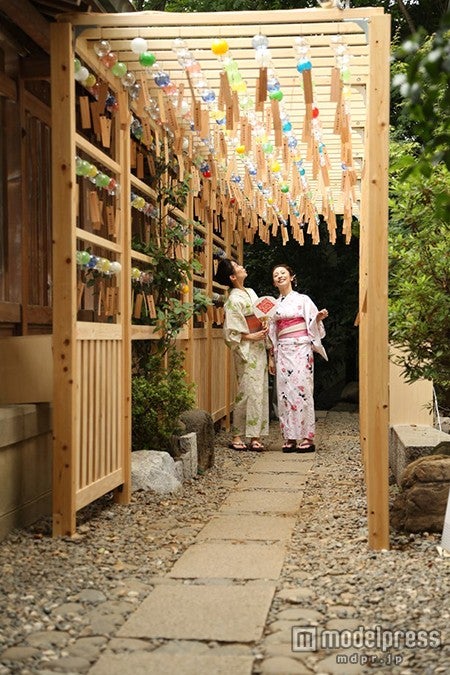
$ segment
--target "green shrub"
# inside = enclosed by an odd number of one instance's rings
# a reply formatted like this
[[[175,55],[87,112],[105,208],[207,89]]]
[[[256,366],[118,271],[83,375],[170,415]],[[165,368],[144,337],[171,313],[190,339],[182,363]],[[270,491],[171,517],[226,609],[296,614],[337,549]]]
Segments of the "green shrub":
[[[186,374],[182,366],[184,354],[171,349],[165,366],[159,355],[151,355],[145,363],[140,365],[139,373],[134,376],[132,382],[132,450],[146,449],[163,450],[172,453],[171,441],[172,437],[180,432],[180,425],[179,418],[182,413],[194,407],[195,403],[195,385],[186,383]]]

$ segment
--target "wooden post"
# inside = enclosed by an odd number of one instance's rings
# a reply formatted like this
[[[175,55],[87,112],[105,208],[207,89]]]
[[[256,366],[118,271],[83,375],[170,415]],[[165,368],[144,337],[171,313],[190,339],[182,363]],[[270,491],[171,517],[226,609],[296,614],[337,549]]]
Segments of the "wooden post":
[[[123,483],[114,492],[114,501],[121,504],[128,504],[131,498],[131,460],[132,438],[132,403],[131,370],[132,345],[131,334],[131,299],[132,295],[131,286],[131,219],[131,190],[130,167],[131,157],[129,128],[116,124],[116,141],[119,151],[117,160],[122,172],[118,177],[121,186],[119,203],[117,206],[120,210],[119,244],[122,251],[121,262],[122,268],[119,280],[119,320],[122,330],[122,371],[121,375],[122,383],[122,400],[120,406],[123,423],[122,440],[120,451],[122,457]],[[127,100],[124,96],[121,100]]]
[[[388,392],[388,261],[388,172],[389,150],[389,83],[390,15],[371,16],[368,24],[369,40],[370,74],[368,88],[365,157],[362,193],[360,272],[360,372],[361,398],[360,403],[361,439],[364,455],[366,477],[369,545],[372,549],[389,548],[388,459],[389,425]]]
[[[76,224],[75,127],[75,96],[72,42],[72,25],[68,23],[51,24],[52,138],[53,246],[53,283],[58,292],[54,294],[53,305],[54,398],[53,415],[53,535],[71,535],[75,532],[76,520],[75,496],[76,488],[76,394],[74,380],[74,371],[76,360],[76,261],[74,257]]]
[[[207,390],[205,399],[207,402],[207,410],[212,410],[212,379],[217,377],[212,358],[213,344],[212,314],[209,314],[207,319],[206,334],[206,347],[207,369]],[[213,238],[214,232],[211,213],[211,222],[205,221],[204,225],[206,229],[205,248],[205,275],[206,283],[205,292],[211,299],[213,290],[212,284],[213,270]]]
[[[21,250],[22,258],[21,262],[22,276],[21,280],[22,288],[21,335],[28,335],[29,329],[30,283],[30,262],[29,258],[30,244],[30,223],[29,202],[27,195],[29,180],[29,168],[27,154],[27,144],[29,141],[26,137],[26,135],[22,135],[21,142],[21,158],[22,174],[20,188],[21,195],[22,229],[22,243]],[[20,117],[21,128],[26,129],[27,123],[26,119],[27,117],[24,103],[25,93],[25,89],[24,82],[20,80],[18,88]]]
[[[193,346],[194,338],[194,317],[192,317],[189,322],[188,331],[188,339],[185,341],[183,346],[185,354],[184,366],[189,382],[195,382],[194,357],[194,350]],[[185,212],[187,222],[190,223],[189,228],[189,241],[191,246],[191,250],[193,250],[192,242],[195,235],[193,224],[193,196],[191,192],[189,192],[186,202]],[[194,281],[190,281],[190,300],[193,296]]]

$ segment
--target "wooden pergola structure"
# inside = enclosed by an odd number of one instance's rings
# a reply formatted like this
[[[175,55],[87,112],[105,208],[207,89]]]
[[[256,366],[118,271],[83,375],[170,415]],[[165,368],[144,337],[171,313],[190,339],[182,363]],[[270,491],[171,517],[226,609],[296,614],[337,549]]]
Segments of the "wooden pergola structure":
[[[328,223],[329,237],[349,237],[352,217],[360,218],[360,424],[366,474],[369,545],[373,548],[388,548],[388,421],[387,218],[390,17],[377,8],[343,10],[302,10],[182,14],[159,12],[124,14],[64,14],[51,28],[52,89],[54,269],[54,534],[73,534],[77,510],[111,489],[119,502],[130,498],[131,380],[131,342],[155,338],[152,325],[133,324],[132,317],[140,314],[132,280],[152,268],[150,258],[133,247],[137,236],[151,230],[156,200],[155,190],[146,178],[152,175],[152,154],[176,158],[179,175],[190,175],[190,194],[185,211],[170,215],[181,223],[190,223],[191,243],[197,234],[205,241],[200,256],[205,273],[194,275],[188,298],[196,287],[210,295],[219,290],[212,280],[217,251],[241,259],[243,241],[251,241],[257,232],[266,241],[280,228],[284,238],[293,237],[301,243],[307,235],[319,244],[318,221],[321,216]],[[190,378],[198,384],[198,405],[219,419],[229,414],[233,395],[228,357],[222,342],[220,309],[187,324],[180,337]],[[80,264],[86,269],[94,261],[104,260],[104,274],[95,296],[80,280]],[[151,315],[151,299],[142,294],[141,301]],[[343,213],[343,231],[338,230],[336,216]]]

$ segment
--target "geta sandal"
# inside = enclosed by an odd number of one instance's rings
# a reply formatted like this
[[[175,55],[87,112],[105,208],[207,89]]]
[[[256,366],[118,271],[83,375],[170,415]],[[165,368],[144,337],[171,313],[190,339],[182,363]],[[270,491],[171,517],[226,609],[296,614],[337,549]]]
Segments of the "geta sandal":
[[[297,446],[297,452],[299,453],[303,453],[314,452],[315,450],[315,445],[306,440],[301,443],[301,444]]]
[[[287,442],[289,443],[284,444],[282,448],[282,452],[285,453],[293,453],[297,451],[297,446],[296,442]]]
[[[249,451],[263,452],[265,449],[264,445],[261,442],[257,441],[251,441],[251,442],[248,447]]]
[[[228,446],[230,450],[231,449],[237,451],[244,451],[248,450],[248,446],[244,443],[243,442],[237,443],[230,442]]]

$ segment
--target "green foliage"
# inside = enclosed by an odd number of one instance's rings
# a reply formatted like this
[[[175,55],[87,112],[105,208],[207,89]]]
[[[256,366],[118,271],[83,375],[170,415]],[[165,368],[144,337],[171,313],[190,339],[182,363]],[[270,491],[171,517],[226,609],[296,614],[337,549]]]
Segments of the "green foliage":
[[[448,348],[450,337],[450,306],[448,254],[450,247],[449,211],[450,204],[450,14],[446,14],[435,35],[427,36],[422,29],[397,49],[393,63],[392,93],[396,123],[391,144],[390,217],[390,338],[393,343],[404,350],[399,362],[407,379],[413,381],[422,378],[432,379],[437,390],[439,403],[445,408],[450,407],[450,356]]]
[[[390,338],[392,343],[406,351],[399,361],[408,380],[413,381],[421,378],[432,379],[440,395],[440,400],[446,408],[450,402],[450,352],[448,348],[450,341],[450,267],[449,262],[450,240],[450,230],[447,219],[437,217],[435,206],[449,190],[450,176],[445,165],[436,166],[428,178],[412,172],[405,176],[401,162],[395,160],[407,153],[413,156],[415,148],[412,144],[392,144],[394,168],[391,173],[390,192]]]
[[[397,106],[395,138],[403,137],[416,142],[414,161],[410,161],[409,165],[404,165],[404,175],[414,172],[429,178],[434,167],[442,161],[450,171],[450,12],[443,19],[439,30],[429,38],[423,29],[415,34],[397,49],[393,66],[393,77],[392,82],[393,96]]]
[[[132,450],[151,449],[164,450],[170,453],[172,436],[180,432],[179,417],[185,411],[193,408],[195,401],[195,385],[186,383],[186,374],[182,366],[184,354],[171,349],[166,367],[158,354],[153,354],[146,356],[141,354],[140,359],[135,356],[135,368],[139,372],[132,378]]]
[[[430,34],[437,29],[439,21],[446,10],[448,0],[401,0],[351,0],[351,7],[358,8],[375,6],[384,8],[385,12],[391,14],[393,27],[392,32],[395,37],[400,40],[415,32],[417,27],[422,26]],[[138,11],[145,10],[164,11],[185,13],[206,12],[283,10],[294,9],[317,8],[317,0],[131,0]]]
[[[315,5],[315,0],[304,0],[296,3],[291,0],[187,0],[136,0],[140,9],[152,10],[163,10],[171,12],[211,12],[234,11],[270,10],[289,9],[300,6],[305,7],[310,7]]]

